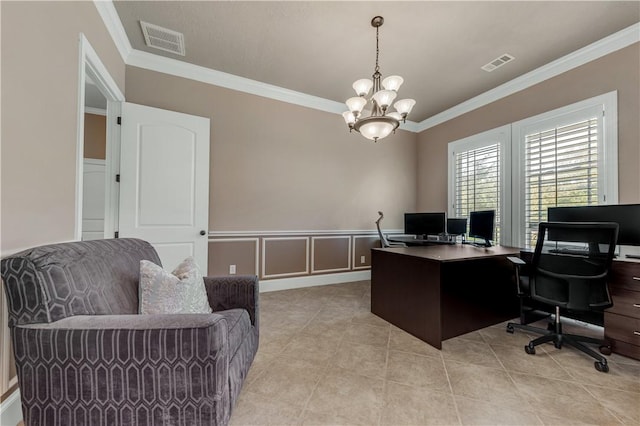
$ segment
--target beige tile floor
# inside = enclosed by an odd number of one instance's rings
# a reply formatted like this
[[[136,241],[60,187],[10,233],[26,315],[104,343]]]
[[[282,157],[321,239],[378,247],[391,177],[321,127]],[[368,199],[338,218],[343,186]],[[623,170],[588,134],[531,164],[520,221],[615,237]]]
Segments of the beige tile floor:
[[[230,421],[232,426],[255,425],[526,425],[613,424],[640,425],[640,362],[614,354],[609,357],[610,373],[597,373],[591,359],[567,347],[559,351],[549,344],[539,348],[534,356],[524,353],[523,346],[531,338],[518,330],[514,335],[506,334],[504,324],[493,326],[443,342],[441,352],[370,313],[370,282],[357,282],[261,294],[261,337],[260,347]]]

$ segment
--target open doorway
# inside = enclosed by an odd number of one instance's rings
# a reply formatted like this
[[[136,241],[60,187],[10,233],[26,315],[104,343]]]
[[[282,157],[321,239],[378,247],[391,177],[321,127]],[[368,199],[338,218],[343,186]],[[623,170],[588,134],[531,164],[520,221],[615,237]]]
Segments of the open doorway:
[[[105,235],[105,217],[106,155],[107,135],[106,131],[107,115],[107,100],[91,77],[89,72],[85,77],[85,103],[84,126],[83,196],[82,213],[82,240],[104,239]]]
[[[116,180],[120,165],[120,130],[117,122],[124,96],[85,36],[80,34],[79,44],[78,121],[77,139],[75,240],[113,238],[118,227],[118,199],[119,195]]]

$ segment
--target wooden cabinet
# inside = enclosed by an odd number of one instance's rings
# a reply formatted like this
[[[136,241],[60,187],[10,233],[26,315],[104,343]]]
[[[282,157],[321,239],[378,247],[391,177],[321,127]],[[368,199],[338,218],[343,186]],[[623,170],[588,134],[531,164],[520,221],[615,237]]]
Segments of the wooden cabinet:
[[[613,261],[609,286],[610,292],[614,303],[613,307],[605,311],[604,319],[605,325],[605,338],[611,342],[613,352],[640,360],[640,261]]]

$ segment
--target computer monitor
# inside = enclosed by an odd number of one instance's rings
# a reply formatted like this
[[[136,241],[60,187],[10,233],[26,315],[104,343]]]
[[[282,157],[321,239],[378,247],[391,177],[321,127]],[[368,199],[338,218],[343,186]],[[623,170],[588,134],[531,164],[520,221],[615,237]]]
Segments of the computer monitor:
[[[437,235],[444,233],[445,229],[445,212],[438,212],[436,213],[405,213],[404,220],[405,234],[418,236]]]
[[[467,233],[467,218],[447,218],[447,234],[454,235],[462,235]]]
[[[566,207],[552,207],[548,208],[548,221],[553,222],[614,222],[619,224],[618,241],[618,245],[640,246],[640,204],[627,204],[625,205],[609,205]]]
[[[495,210],[489,210],[485,211],[475,211],[470,213],[469,222],[469,237],[480,238],[485,240],[484,246],[491,247],[491,239],[493,241],[495,221]]]

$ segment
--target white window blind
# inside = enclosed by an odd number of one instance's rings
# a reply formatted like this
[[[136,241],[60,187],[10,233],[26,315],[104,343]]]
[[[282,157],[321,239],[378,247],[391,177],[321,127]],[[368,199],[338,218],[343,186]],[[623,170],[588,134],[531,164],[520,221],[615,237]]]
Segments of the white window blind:
[[[594,116],[571,124],[555,127],[525,135],[524,148],[525,208],[525,244],[530,247],[535,245],[537,238],[538,224],[547,220],[547,208],[558,206],[581,206],[598,204],[598,117]]]
[[[496,210],[496,233],[495,240],[500,242],[501,182],[500,170],[501,166],[501,152],[499,143],[495,143],[476,148],[454,153],[454,182],[454,216],[459,217],[469,217],[469,212],[484,210]]]

